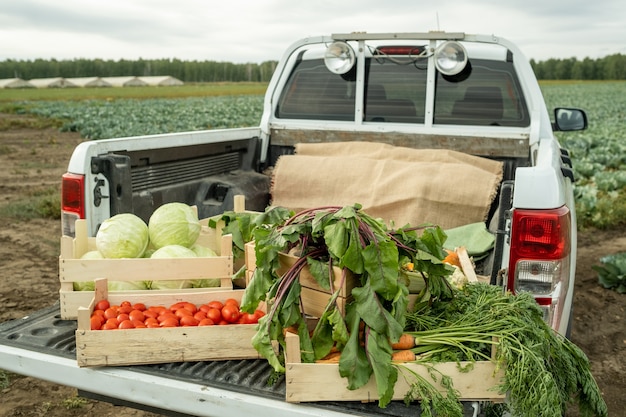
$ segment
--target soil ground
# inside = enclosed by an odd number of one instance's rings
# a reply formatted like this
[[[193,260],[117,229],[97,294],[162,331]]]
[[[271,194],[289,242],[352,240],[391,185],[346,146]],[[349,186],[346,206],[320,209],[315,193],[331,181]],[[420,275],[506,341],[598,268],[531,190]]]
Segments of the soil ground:
[[[609,417],[626,416],[626,295],[602,288],[597,281],[597,274],[591,267],[604,255],[626,251],[626,229],[614,230],[585,230],[579,232],[572,339],[589,357],[593,374],[601,389],[609,410]],[[55,219],[20,220],[4,216],[0,222],[0,322],[23,317],[36,310],[54,303],[59,297],[58,264],[60,221]],[[17,122],[17,127],[0,131],[0,209],[50,189],[59,188],[61,175],[65,172],[72,150],[82,140],[77,133],[62,133],[55,129],[31,129],[22,127]],[[155,414],[78,397],[75,389],[50,383],[33,378],[10,374],[10,384],[0,391],[0,416],[14,417],[47,416],[53,417],[88,416],[151,417]],[[0,114],[0,121],[19,118],[23,116]],[[576,411],[570,411],[567,416],[577,416]]]

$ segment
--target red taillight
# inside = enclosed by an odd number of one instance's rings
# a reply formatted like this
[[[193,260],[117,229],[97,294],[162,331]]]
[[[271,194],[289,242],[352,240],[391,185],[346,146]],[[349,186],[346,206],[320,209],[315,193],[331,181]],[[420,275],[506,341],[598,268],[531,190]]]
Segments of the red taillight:
[[[521,258],[540,259],[561,259],[569,253],[570,247],[570,216],[568,207],[564,206],[558,209],[546,210],[528,210],[516,209],[513,213],[511,241],[511,260],[515,262]]]
[[[415,56],[419,55],[424,51],[424,47],[420,46],[381,46],[377,48],[376,47],[376,51],[381,54],[388,55],[396,55]]]
[[[70,173],[65,173],[62,177],[61,214],[62,231],[63,235],[72,236],[76,235],[74,225],[76,220],[85,218],[84,176]]]
[[[62,211],[77,214],[80,219],[85,218],[84,199],[84,176],[70,173],[65,173],[62,177],[62,197],[61,201],[62,207],[61,206]]]

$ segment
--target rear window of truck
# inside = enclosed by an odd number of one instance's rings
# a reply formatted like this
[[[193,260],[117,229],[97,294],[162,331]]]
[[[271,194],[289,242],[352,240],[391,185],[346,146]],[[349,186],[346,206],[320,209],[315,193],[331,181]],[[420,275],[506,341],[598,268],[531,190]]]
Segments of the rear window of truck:
[[[511,62],[472,60],[471,74],[463,80],[449,79],[437,74],[433,123],[459,125],[487,125],[527,127],[530,120],[524,98]],[[354,70],[344,75],[334,74],[327,70],[322,59],[301,60],[293,70],[279,100],[275,114],[277,118],[292,119],[355,121],[356,79]],[[363,109],[363,122],[422,124],[425,119],[427,71],[425,62],[399,63],[388,58],[371,58],[366,61],[366,75]]]

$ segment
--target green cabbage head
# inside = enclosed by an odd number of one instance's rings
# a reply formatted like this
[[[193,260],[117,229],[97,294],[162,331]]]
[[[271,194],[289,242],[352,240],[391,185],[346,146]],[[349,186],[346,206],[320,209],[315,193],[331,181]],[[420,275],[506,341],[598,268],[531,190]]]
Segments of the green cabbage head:
[[[197,258],[196,254],[190,249],[181,245],[166,245],[156,250],[151,257],[152,259],[167,258]],[[157,280],[151,282],[150,289],[175,289],[192,288],[192,280]]]
[[[148,227],[150,240],[153,246],[158,249],[168,245],[178,245],[190,248],[196,241],[200,234],[201,226],[197,215],[191,206],[183,203],[174,202],[164,204],[156,209],[151,216],[148,223]]]
[[[148,225],[139,217],[131,213],[122,213],[105,220],[101,225],[96,234],[96,246],[98,251],[106,258],[137,258],[142,256],[148,245],[149,241]]]

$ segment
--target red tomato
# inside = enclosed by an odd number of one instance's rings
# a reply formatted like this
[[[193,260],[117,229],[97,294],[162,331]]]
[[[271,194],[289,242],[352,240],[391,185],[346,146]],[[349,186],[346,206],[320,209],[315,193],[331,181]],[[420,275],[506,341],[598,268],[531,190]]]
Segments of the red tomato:
[[[236,323],[238,320],[240,316],[240,312],[238,307],[233,304],[225,304],[221,311],[222,316],[224,320],[230,323]]]
[[[145,326],[150,328],[153,327],[159,327],[159,323],[157,319],[156,318],[148,317],[150,318],[146,318],[146,319],[144,322]]]
[[[241,324],[254,324],[258,323],[258,318],[255,314],[251,313],[245,313],[245,312],[241,314],[240,321]]]
[[[196,326],[199,324],[199,320],[195,319],[193,316],[189,315],[185,316],[183,316],[180,320],[180,325],[183,326]]]
[[[104,311],[99,309],[95,310],[94,311],[92,314],[92,315],[96,315],[104,319]]]
[[[199,321],[198,326],[207,326],[214,325],[214,323],[211,319],[207,318],[206,318]]]
[[[118,314],[117,309],[113,308],[114,307],[110,307],[104,311],[104,317],[107,319],[116,318]]]
[[[116,319],[118,318],[108,318],[103,326],[114,326],[114,328],[117,328],[119,324],[119,321]]]
[[[108,321],[102,326],[102,330],[112,330],[117,329],[119,324],[115,323],[109,323]]]
[[[220,310],[213,308],[206,313],[206,317],[210,319],[215,323],[217,323],[222,320],[222,315]]]
[[[199,310],[192,316],[195,318],[200,321],[206,318],[206,313],[203,311]]]
[[[209,311],[211,307],[207,304],[204,304],[199,307],[199,310],[205,312],[205,313]]]
[[[180,324],[179,323],[178,319],[174,316],[170,317],[168,317],[168,318],[160,322],[160,326],[163,327],[176,327]]]
[[[145,322],[145,315],[142,310],[134,309],[128,315],[131,320],[135,320],[143,322],[144,320]]]
[[[191,312],[193,316],[198,310],[196,305],[192,303],[188,302],[186,302],[185,304],[184,302],[183,308]]]
[[[130,322],[131,321],[135,328],[145,328],[147,327],[143,321],[136,320],[132,320],[131,318]]]
[[[133,309],[131,305],[129,304],[127,305],[120,305],[120,307],[118,309],[118,314],[121,313],[129,314]]]
[[[177,302],[171,305],[170,304],[169,310],[171,311],[175,311],[181,308],[184,308],[185,302],[181,301],[179,302]]]
[[[92,315],[90,319],[90,329],[93,330],[100,330],[104,322],[102,317],[98,315]]]
[[[230,304],[235,305],[238,309],[239,307],[239,301],[233,298],[230,298],[224,301],[224,305],[226,305]]]
[[[140,303],[136,303],[132,305],[134,310],[145,311],[147,309],[145,305],[146,304]]]
[[[122,301],[120,304],[121,307],[128,307],[132,306],[130,302],[128,301]]]
[[[215,300],[213,301],[212,301],[207,304],[209,308],[212,308],[220,310],[222,309],[224,305],[222,302]]]
[[[157,318],[158,321],[161,322],[169,318],[173,318],[177,320],[178,320],[178,318],[174,313],[170,312],[166,312],[164,313],[159,315]]]
[[[95,309],[100,310],[105,310],[109,308],[110,306],[110,305],[109,301],[105,299],[100,301],[96,304]]]
[[[257,309],[256,311],[255,309],[254,315],[257,316],[257,320],[258,319],[262,317],[266,314],[263,310]]]
[[[135,327],[131,320],[127,319],[122,321],[121,321],[118,326],[119,329],[131,329]]]
[[[157,318],[159,315],[159,313],[155,310],[148,309],[142,312],[143,313],[145,318]]]
[[[118,322],[122,323],[120,322],[127,320],[129,320],[130,319],[129,314],[123,313],[119,313],[117,317]]]
[[[188,310],[185,308],[182,308],[175,310],[174,314],[180,319],[181,318],[185,316],[193,316],[192,312]]]

